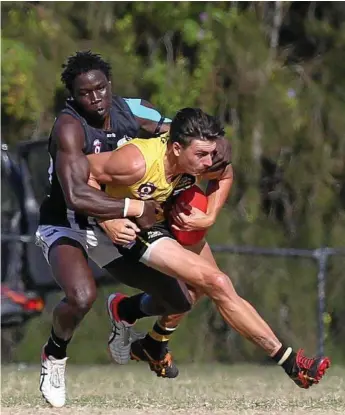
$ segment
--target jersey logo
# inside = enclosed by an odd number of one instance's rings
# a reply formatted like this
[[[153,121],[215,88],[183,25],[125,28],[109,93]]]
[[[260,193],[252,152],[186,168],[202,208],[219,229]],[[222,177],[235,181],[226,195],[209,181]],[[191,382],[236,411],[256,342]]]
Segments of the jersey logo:
[[[138,193],[140,198],[143,199],[149,199],[150,197],[154,192],[157,188],[153,183],[148,182],[148,183],[141,184],[138,189]]]
[[[93,141],[93,146],[94,152],[95,154],[99,154],[101,151],[101,143],[99,139],[97,139]]]
[[[153,239],[162,237],[163,235],[164,234],[160,231],[148,231],[147,236],[149,241]]]
[[[119,147],[126,143],[127,142],[133,139],[132,137],[127,137],[129,136],[125,135],[119,140],[118,139],[117,146],[118,147]]]
[[[45,235],[46,238],[50,238],[52,236],[56,233],[60,231],[57,231],[59,230],[53,229],[50,233]]]
[[[161,135],[159,135],[159,137],[161,141],[162,144],[166,144],[168,142],[169,138],[169,134],[168,133],[164,133]]]

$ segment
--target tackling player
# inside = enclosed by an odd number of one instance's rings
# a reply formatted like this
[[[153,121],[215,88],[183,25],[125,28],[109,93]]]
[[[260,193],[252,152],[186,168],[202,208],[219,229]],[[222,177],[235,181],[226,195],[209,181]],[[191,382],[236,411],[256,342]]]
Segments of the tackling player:
[[[136,231],[150,227],[156,220],[155,215],[156,203],[152,201],[114,199],[103,192],[88,186],[89,164],[86,155],[111,151],[127,142],[132,137],[140,136],[140,130],[145,130],[150,137],[169,131],[170,120],[162,116],[143,99],[126,99],[112,94],[111,81],[111,66],[98,55],[89,52],[79,52],[68,58],[67,64],[63,66],[61,80],[70,94],[64,109],[57,115],[49,140],[49,152],[52,160],[49,171],[51,185],[49,193],[41,205],[39,227],[36,234],[37,244],[41,246],[45,257],[49,263],[54,277],[64,292],[66,297],[54,308],[51,333],[47,343],[42,347],[41,364],[40,389],[45,399],[53,406],[60,407],[64,405],[66,397],[65,384],[66,350],[77,327],[92,306],[97,294],[96,287],[88,261],[88,255],[92,254],[93,259],[101,267],[120,256],[117,250],[97,225],[95,218],[100,222],[111,218],[122,218],[112,223],[112,238],[121,243],[131,240]],[[213,161],[213,167],[223,163],[224,152],[218,151]]]

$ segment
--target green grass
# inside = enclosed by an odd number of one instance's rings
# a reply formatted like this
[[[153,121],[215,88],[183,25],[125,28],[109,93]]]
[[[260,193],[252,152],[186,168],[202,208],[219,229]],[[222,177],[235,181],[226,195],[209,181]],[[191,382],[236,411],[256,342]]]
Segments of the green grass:
[[[345,369],[339,367],[331,368],[322,382],[308,390],[302,390],[296,387],[278,367],[263,367],[247,365],[242,366],[206,365],[185,365],[180,368],[180,375],[176,380],[160,379],[154,376],[144,364],[132,362],[129,366],[108,365],[102,366],[77,366],[69,365],[67,369],[68,393],[68,405],[62,409],[50,409],[42,399],[38,390],[39,367],[11,365],[2,367],[2,413],[14,415],[30,414],[121,414],[125,415],[144,414],[162,415],[173,414],[187,415],[220,414],[258,415],[263,414],[277,415],[284,414],[338,414],[345,413]]]

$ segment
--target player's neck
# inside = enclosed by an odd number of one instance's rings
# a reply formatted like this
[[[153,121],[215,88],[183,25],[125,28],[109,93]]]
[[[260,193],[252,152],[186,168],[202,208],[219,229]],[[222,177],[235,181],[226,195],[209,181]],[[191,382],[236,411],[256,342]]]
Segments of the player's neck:
[[[175,156],[172,151],[168,149],[164,157],[164,162],[165,176],[167,181],[169,182],[173,181],[173,178],[177,175],[183,173],[179,171],[177,161]]]
[[[110,117],[110,113],[102,120],[96,120],[92,121],[89,123],[92,127],[104,130],[111,130],[111,124]]]
[[[111,130],[111,120],[110,111],[105,117],[104,119],[93,119],[90,117],[85,117],[87,121],[88,124],[92,127],[103,130]]]

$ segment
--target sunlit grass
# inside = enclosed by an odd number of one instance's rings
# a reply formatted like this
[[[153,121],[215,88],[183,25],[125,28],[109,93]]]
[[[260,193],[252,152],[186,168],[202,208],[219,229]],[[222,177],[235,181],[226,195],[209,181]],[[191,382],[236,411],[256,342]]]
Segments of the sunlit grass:
[[[39,367],[5,366],[2,370],[2,414],[72,414],[76,413],[103,414],[152,414],[156,415],[171,414],[244,414],[248,415],[259,414],[321,414],[345,413],[345,370],[341,368],[331,368],[322,383],[306,391],[299,389],[284,375],[283,371],[276,367],[210,365],[185,365],[180,368],[180,375],[176,380],[160,379],[154,376],[144,364],[131,363],[127,366],[106,365],[102,366],[68,366],[67,372],[68,380],[68,403],[64,409],[49,409],[38,392]]]

